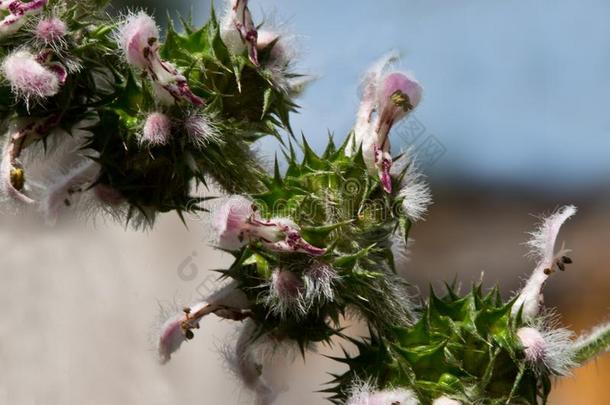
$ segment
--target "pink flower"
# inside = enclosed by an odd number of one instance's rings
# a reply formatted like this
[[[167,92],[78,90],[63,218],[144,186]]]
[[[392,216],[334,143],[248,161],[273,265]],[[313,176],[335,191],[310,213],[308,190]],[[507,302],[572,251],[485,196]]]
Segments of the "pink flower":
[[[272,282],[273,288],[277,293],[278,297],[282,300],[287,301],[291,301],[297,299],[299,295],[303,292],[304,285],[302,279],[292,271],[276,269],[272,275]]]
[[[547,369],[558,375],[567,375],[575,365],[574,358],[575,351],[572,332],[562,328],[556,328],[543,324],[549,320],[545,319],[535,327],[522,327],[516,332],[523,349],[525,360],[538,369]]]
[[[7,56],[2,64],[2,68],[4,75],[9,82],[13,91],[16,95],[25,99],[26,103],[31,99],[40,99],[53,96],[59,92],[60,86],[60,79],[56,73],[39,63],[36,57],[27,51],[19,50]]]
[[[242,53],[244,49],[248,50],[249,59],[257,66],[259,65],[257,48],[258,34],[257,29],[252,19],[252,16],[248,7],[248,0],[231,0],[229,4],[229,10],[222,20],[221,34],[223,41],[232,52],[236,54]]]
[[[66,24],[60,19],[55,17],[51,17],[40,20],[36,27],[35,34],[37,38],[46,44],[52,44],[61,41],[66,34],[67,30]]]
[[[548,217],[544,219],[542,223],[537,230],[531,233],[532,238],[527,242],[531,249],[530,254],[537,259],[537,264],[534,271],[519,294],[512,308],[513,315],[516,315],[520,310],[524,320],[530,320],[538,315],[543,298],[542,293],[542,289],[549,276],[558,269],[563,271],[566,265],[573,261],[566,255],[571,251],[562,247],[559,251],[555,251],[555,245],[558,234],[563,223],[576,213],[576,206],[569,205],[563,207]]]
[[[171,137],[171,119],[166,115],[159,112],[154,112],[149,115],[144,123],[143,134],[141,141],[151,145],[164,145],[168,143]]]
[[[393,163],[390,151],[389,132],[393,125],[402,119],[419,104],[422,94],[422,87],[409,74],[398,72],[385,73],[391,63],[397,59],[397,53],[390,53],[375,63],[371,69],[367,72],[363,81],[363,92],[355,126],[346,151],[347,155],[353,155],[361,146],[364,160],[370,172],[378,174],[383,189],[388,193],[392,192],[391,168]]]
[[[228,250],[237,250],[251,242],[260,242],[269,250],[280,252],[301,252],[316,256],[325,254],[326,250],[311,245],[302,238],[299,227],[291,220],[284,218],[273,218],[269,220],[262,219],[258,213],[254,204],[249,200],[240,196],[233,196],[218,210],[214,218],[213,227],[218,237],[218,243],[221,248]]]
[[[526,359],[531,362],[537,362],[542,361],[546,354],[545,341],[543,337],[539,331],[530,327],[524,327],[517,330],[517,335],[524,349]]]
[[[162,60],[159,53],[160,48],[159,39],[159,29],[152,17],[142,11],[128,16],[116,32],[116,39],[123,52],[127,62],[135,68],[143,71],[153,83],[153,88],[157,97],[157,101],[164,104],[172,104],[177,100],[183,100],[198,106],[204,105],[203,100],[192,93],[184,76],[170,63]]]
[[[443,397],[436,398],[432,404],[433,405],[461,405],[461,403],[459,401],[452,399],[448,397],[443,396]]]

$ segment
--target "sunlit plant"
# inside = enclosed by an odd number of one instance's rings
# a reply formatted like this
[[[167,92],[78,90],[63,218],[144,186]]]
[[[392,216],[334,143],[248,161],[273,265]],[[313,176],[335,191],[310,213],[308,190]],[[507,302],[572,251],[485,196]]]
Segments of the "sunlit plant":
[[[352,131],[337,142],[330,136],[326,149],[320,154],[291,132],[288,115],[298,109],[295,100],[310,79],[294,71],[296,53],[292,37],[276,27],[255,23],[247,0],[231,0],[201,28],[184,19],[179,30],[170,22],[163,37],[156,21],[144,11],[131,11],[113,20],[105,13],[105,0],[0,0],[0,72],[0,117],[5,138],[0,174],[0,188],[6,205],[18,210],[35,208],[51,222],[67,211],[109,214],[132,225],[152,227],[158,213],[174,211],[179,215],[210,209],[205,191],[212,187],[224,195],[219,206],[209,213],[216,246],[234,257],[232,265],[220,272],[227,284],[203,301],[187,306],[160,325],[157,352],[163,364],[197,333],[205,316],[212,314],[243,323],[241,335],[225,353],[228,362],[246,386],[254,391],[259,404],[272,404],[279,393],[267,376],[268,353],[307,352],[320,343],[353,342],[358,353],[335,359],[348,366],[326,389],[332,402],[351,405],[466,404],[537,404],[546,402],[555,378],[569,375],[571,370],[608,351],[610,340],[610,324],[601,325],[579,338],[558,325],[558,317],[542,305],[542,289],[550,275],[572,263],[569,249],[555,247],[561,225],[577,212],[574,206],[565,206],[543,219],[528,243],[536,266],[522,289],[506,301],[497,288],[488,291],[480,284],[463,293],[451,284],[441,295],[433,290],[427,300],[416,300],[403,277],[411,226],[424,217],[432,196],[409,154],[392,154],[390,142],[393,127],[419,106],[424,88],[411,74],[396,69],[397,53],[386,54],[363,75],[361,101]],[[267,134],[278,138],[286,169],[277,161],[269,172],[253,148],[253,143]],[[341,323],[346,315],[358,316],[371,330],[367,337],[346,336]]]

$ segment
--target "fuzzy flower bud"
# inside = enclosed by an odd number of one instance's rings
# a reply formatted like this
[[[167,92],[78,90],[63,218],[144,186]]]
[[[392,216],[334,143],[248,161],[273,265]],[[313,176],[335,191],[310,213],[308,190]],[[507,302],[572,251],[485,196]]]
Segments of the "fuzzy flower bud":
[[[6,78],[9,82],[13,91],[16,95],[25,99],[26,103],[31,99],[40,99],[53,96],[59,92],[60,84],[60,78],[50,69],[39,63],[35,56],[27,51],[20,50],[8,55],[5,59],[2,65],[2,70]]]
[[[152,82],[158,102],[165,104],[172,104],[177,100],[183,100],[199,106],[204,104],[203,100],[193,94],[188,85],[186,78],[170,63],[162,60],[159,53],[160,48],[159,39],[159,29],[152,17],[142,11],[138,13],[128,16],[116,33],[116,40],[123,52],[125,58],[130,65],[144,72]]]
[[[547,369],[558,375],[565,375],[569,374],[571,368],[575,366],[574,357],[574,345],[572,339],[573,335],[572,332],[562,328],[555,328],[544,324],[534,327],[522,327],[517,332],[517,336],[523,348],[525,359],[538,369]]]
[[[546,343],[543,337],[539,331],[530,327],[522,327],[517,331],[517,335],[521,343],[524,348],[525,358],[529,361],[533,363],[541,362],[544,358],[546,353]]]
[[[141,140],[143,142],[154,146],[159,145],[164,145],[168,143],[171,137],[171,119],[166,115],[159,112],[154,112],[149,115],[144,123],[143,134]]]
[[[188,138],[191,143],[200,148],[205,147],[207,144],[220,142],[220,134],[218,130],[212,122],[210,118],[202,113],[195,113],[188,116],[184,121],[184,127]]]
[[[347,400],[346,405],[418,405],[419,402],[413,392],[409,390],[397,388],[398,389],[390,389],[378,391],[368,391],[367,387],[365,387],[355,391],[349,399]]]
[[[221,36],[223,41],[233,54],[240,54],[247,48],[249,59],[257,66],[259,65],[257,48],[258,34],[257,29],[253,21],[252,16],[248,7],[248,0],[231,0],[226,4],[230,7],[223,19],[221,25]]]
[[[35,34],[37,38],[41,41],[46,44],[52,44],[61,41],[67,32],[67,27],[65,23],[60,19],[55,17],[50,17],[52,18],[41,19],[37,25],[35,30]]]
[[[390,53],[378,61],[367,73],[363,81],[363,92],[354,130],[348,145],[346,153],[351,155],[361,147],[364,159],[370,172],[378,174],[383,189],[389,193],[393,190],[390,172],[393,163],[390,151],[389,133],[392,126],[397,122],[402,119],[420,103],[422,92],[422,88],[417,81],[407,74],[399,72],[384,73],[390,64],[397,59],[397,53]]]
[[[269,220],[262,219],[251,201],[241,196],[234,196],[229,199],[217,212],[214,218],[213,227],[218,237],[218,243],[221,248],[228,250],[237,250],[248,243],[260,242],[270,250],[280,252],[298,252],[305,253],[315,256],[323,255],[327,250],[316,247],[305,241],[301,236],[299,227],[291,220],[284,218],[273,218]]]
[[[287,270],[276,269],[272,275],[272,288],[276,293],[279,299],[283,301],[292,301],[296,300],[303,290],[304,284],[300,277],[291,271]]]
[[[288,315],[300,316],[305,314],[308,308],[305,304],[305,286],[301,277],[292,271],[278,268],[273,271],[268,287],[269,291],[264,301],[268,307],[270,312],[284,319]]]

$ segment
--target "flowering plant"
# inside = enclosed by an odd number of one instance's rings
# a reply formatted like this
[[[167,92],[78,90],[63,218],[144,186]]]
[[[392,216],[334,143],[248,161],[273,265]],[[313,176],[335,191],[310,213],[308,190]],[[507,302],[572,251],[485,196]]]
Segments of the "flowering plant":
[[[0,0],[0,55],[1,59],[0,116],[5,137],[0,174],[0,189],[7,203],[19,208],[36,206],[52,222],[65,209],[100,210],[137,226],[152,226],[157,213],[205,211],[208,198],[196,192],[213,185],[229,196],[212,215],[217,247],[234,256],[233,264],[221,273],[227,284],[203,301],[188,306],[164,322],[157,341],[160,360],[167,363],[184,342],[192,340],[204,317],[211,314],[243,323],[242,333],[226,357],[245,385],[256,393],[258,403],[271,404],[279,393],[266,375],[267,351],[296,346],[304,355],[319,343],[346,339],[357,345],[358,354],[337,359],[349,367],[327,390],[333,402],[350,404],[535,404],[546,401],[555,378],[609,350],[610,325],[606,324],[579,338],[557,325],[556,318],[542,306],[542,289],[549,276],[572,262],[567,249],[554,247],[561,225],[577,211],[573,206],[565,206],[544,220],[529,242],[536,265],[531,277],[513,298],[505,302],[497,288],[486,293],[480,284],[463,294],[452,284],[442,297],[432,291],[428,300],[416,303],[398,272],[404,270],[411,226],[423,217],[432,198],[410,154],[391,155],[390,137],[393,126],[413,111],[421,101],[423,88],[411,74],[393,69],[396,53],[385,55],[364,74],[361,100],[353,130],[338,145],[331,137],[323,154],[315,153],[304,138],[298,141],[290,129],[289,114],[297,110],[295,100],[309,79],[293,71],[295,54],[289,37],[273,27],[255,25],[246,0],[229,0],[220,19],[212,9],[210,21],[199,29],[184,19],[180,31],[170,24],[163,39],[155,21],[143,11],[126,14],[115,21],[104,15],[105,0]],[[267,173],[251,145],[266,134],[278,138],[288,166],[283,174],[276,158],[274,173]],[[345,336],[340,319],[354,313],[370,326],[369,338]]]

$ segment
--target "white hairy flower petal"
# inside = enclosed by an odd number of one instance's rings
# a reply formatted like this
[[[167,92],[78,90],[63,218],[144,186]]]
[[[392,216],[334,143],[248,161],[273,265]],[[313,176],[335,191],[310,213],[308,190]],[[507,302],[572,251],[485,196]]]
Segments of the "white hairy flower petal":
[[[535,269],[523,288],[520,292],[512,310],[514,316],[522,309],[522,315],[524,320],[532,320],[539,312],[542,300],[542,289],[546,280],[553,271],[557,261],[563,257],[569,250],[563,248],[556,252],[555,247],[556,240],[560,229],[564,222],[576,213],[576,206],[570,205],[561,208],[553,214],[543,220],[538,229],[531,233],[532,238],[527,243],[531,249],[530,254],[534,256],[537,260],[537,264]]]

